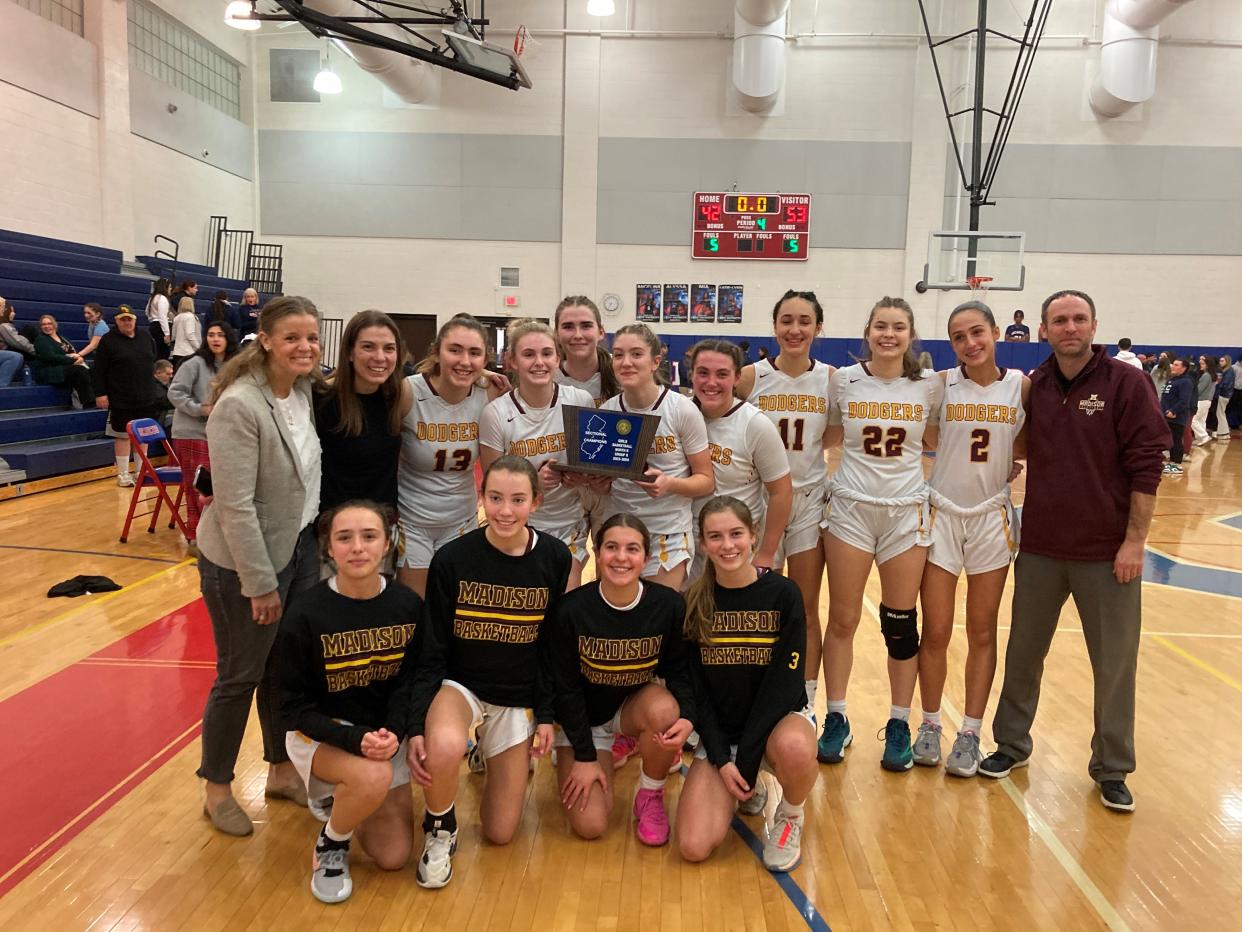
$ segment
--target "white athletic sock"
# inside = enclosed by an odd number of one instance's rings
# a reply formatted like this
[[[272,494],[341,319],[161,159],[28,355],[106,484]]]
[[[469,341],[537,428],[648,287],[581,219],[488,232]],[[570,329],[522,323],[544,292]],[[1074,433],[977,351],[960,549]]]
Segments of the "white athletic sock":
[[[342,833],[335,831],[332,827],[331,820],[324,826],[323,832],[326,838],[335,842],[344,842],[352,839],[353,831]]]
[[[804,804],[796,805],[791,804],[783,798],[775,810],[775,815],[778,819],[781,815],[786,815],[797,818],[801,818],[804,814]]]
[[[939,710],[932,712],[924,710],[923,715],[923,720],[932,724],[938,727],[941,726],[941,713]]]
[[[982,727],[983,722],[981,718],[972,718],[968,716],[963,716],[960,732],[973,732],[976,736],[981,735]]]
[[[906,707],[901,707],[894,705],[890,705],[890,719],[897,719],[904,722],[908,722],[912,708]]]
[[[654,778],[650,777],[640,770],[639,790],[663,790],[666,782],[666,778]]]
[[[124,457],[115,457],[115,461],[118,475],[119,475],[129,472],[129,456]]]
[[[809,679],[805,681],[805,690],[807,698],[807,703],[809,707],[814,708],[817,694],[818,679]]]
[[[846,700],[827,700],[827,714],[839,713],[845,718],[847,705]]]

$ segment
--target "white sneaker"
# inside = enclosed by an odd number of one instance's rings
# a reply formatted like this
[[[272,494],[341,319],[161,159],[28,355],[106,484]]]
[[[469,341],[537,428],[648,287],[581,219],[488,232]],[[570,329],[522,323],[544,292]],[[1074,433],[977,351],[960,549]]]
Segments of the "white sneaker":
[[[768,831],[763,851],[763,861],[766,868],[774,872],[787,872],[792,870],[800,863],[801,849],[800,841],[803,827],[803,817],[790,815],[778,810]]]
[[[118,474],[117,479],[117,485],[120,487],[131,488],[135,486],[135,480],[133,474],[128,471]]]
[[[416,875],[417,883],[424,888],[435,889],[444,887],[451,880],[452,872],[451,859],[456,849],[457,831],[435,830],[425,833],[424,851],[418,863]]]
[[[762,814],[768,800],[768,791],[766,782],[761,774],[756,780],[754,792],[749,799],[739,804],[738,810],[742,815],[753,816]]]

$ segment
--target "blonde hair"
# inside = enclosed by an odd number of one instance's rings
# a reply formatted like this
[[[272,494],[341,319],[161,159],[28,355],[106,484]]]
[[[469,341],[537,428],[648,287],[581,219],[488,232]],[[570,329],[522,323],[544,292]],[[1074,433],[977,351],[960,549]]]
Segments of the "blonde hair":
[[[186,296],[179,300],[175,314],[180,315],[186,313],[195,313],[195,303],[193,298]]]
[[[522,318],[510,322],[506,329],[506,353],[512,355],[515,351],[518,344],[522,339],[533,334],[546,336],[556,348],[557,344],[554,331],[543,321],[533,318]]]
[[[703,573],[690,586],[685,594],[686,612],[684,633],[687,638],[701,645],[713,644],[712,623],[715,612],[715,597],[716,575],[714,565],[710,557],[706,560]],[[698,519],[698,533],[701,544],[705,520],[713,514],[729,512],[741,521],[754,536],[757,532],[756,523],[748,507],[737,498],[730,496],[717,496],[712,498],[703,506]]]
[[[416,371],[420,374],[431,376],[439,376],[439,354],[443,342],[451,330],[460,327],[474,332],[480,336],[484,347],[485,363],[491,359],[486,328],[471,315],[462,313],[455,316],[441,326],[435,338],[429,346],[426,355],[416,364]]]
[[[261,372],[265,374],[269,365],[268,352],[257,337],[221,367],[219,374],[213,383],[212,404],[216,402],[232,384],[244,375],[258,376]],[[320,315],[315,305],[308,298],[297,296],[280,296],[269,302],[263,309],[259,318],[259,333],[270,335],[279,321],[290,316],[312,316],[318,323]],[[323,379],[317,365],[309,377],[316,382]]]

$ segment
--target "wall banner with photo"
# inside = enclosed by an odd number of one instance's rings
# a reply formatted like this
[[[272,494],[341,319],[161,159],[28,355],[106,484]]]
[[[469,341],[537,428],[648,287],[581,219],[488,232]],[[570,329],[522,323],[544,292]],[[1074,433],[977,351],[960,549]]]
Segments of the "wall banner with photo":
[[[663,323],[686,323],[689,319],[689,284],[665,284],[663,288]]]
[[[690,318],[692,323],[703,323],[712,324],[716,322],[716,286],[709,284],[692,284],[691,289],[692,302]]]
[[[636,321],[646,323],[661,323],[662,293],[662,284],[636,284]]]
[[[738,323],[742,322],[743,300],[743,286],[739,284],[718,285],[718,303],[716,319],[718,323]]]

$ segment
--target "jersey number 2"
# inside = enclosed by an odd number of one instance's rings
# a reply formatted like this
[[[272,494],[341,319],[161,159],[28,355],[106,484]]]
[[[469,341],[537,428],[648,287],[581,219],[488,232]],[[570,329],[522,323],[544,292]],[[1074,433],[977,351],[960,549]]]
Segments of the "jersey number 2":
[[[781,418],[778,423],[778,428],[784,445],[787,450],[802,451],[803,447],[804,419],[792,419],[793,433],[793,442],[791,447],[790,438],[790,418]]]
[[[435,450],[435,458],[434,471],[464,471],[470,467],[473,452],[469,449],[458,449],[451,452],[452,464],[448,463],[449,452],[444,450]]]
[[[986,429],[980,428],[971,431],[970,460],[977,463],[984,463],[988,461],[989,446],[990,440],[990,432]]]
[[[902,456],[902,450],[907,433],[905,429],[896,427],[888,428],[887,431],[877,425],[867,425],[862,428],[862,448],[864,453],[871,456],[886,458],[898,458]]]

